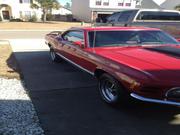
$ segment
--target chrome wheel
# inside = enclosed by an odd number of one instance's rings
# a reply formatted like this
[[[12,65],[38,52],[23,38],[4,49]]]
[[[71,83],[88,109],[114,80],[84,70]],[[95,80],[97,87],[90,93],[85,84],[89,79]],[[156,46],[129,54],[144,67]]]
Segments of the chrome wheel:
[[[52,61],[55,61],[56,55],[54,51],[52,50],[50,50],[50,54]]]
[[[109,80],[108,79],[103,81],[102,81],[100,85],[100,89],[103,97],[104,97],[107,102],[113,102],[117,101],[118,97],[118,90],[115,84]]]
[[[55,62],[61,62],[62,59],[56,54],[52,48],[50,50],[50,56],[52,61]]]
[[[99,79],[99,90],[101,97],[104,101],[110,105],[117,105],[117,104],[126,102],[127,99],[129,99],[129,94],[126,90],[120,83],[120,82],[110,75],[106,73],[102,74],[98,79]]]

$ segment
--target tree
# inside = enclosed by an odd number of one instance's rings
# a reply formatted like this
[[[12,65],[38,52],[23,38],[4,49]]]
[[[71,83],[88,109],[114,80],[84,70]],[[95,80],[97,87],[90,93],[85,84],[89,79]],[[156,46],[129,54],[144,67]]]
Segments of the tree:
[[[180,4],[176,6],[175,9],[180,11]]]
[[[68,2],[63,6],[66,7],[64,8],[71,9],[71,6],[69,2]]]
[[[60,7],[60,3],[56,0],[33,0],[36,2],[31,3],[31,8],[40,9],[38,8],[42,9],[43,15],[43,22],[46,22],[46,17],[49,11],[52,11],[52,9],[59,9]]]

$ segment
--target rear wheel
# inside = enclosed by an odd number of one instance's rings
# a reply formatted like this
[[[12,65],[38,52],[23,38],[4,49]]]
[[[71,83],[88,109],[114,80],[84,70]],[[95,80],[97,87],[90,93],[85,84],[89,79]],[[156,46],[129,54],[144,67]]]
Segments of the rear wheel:
[[[59,57],[51,47],[50,50],[50,56],[52,61],[55,62],[59,62],[63,60],[61,59],[60,56]]]
[[[106,74],[101,75],[99,79],[99,91],[102,99],[107,103],[111,105],[114,105],[119,103],[125,101],[128,96],[127,92],[125,90],[116,79],[108,74],[104,73]]]

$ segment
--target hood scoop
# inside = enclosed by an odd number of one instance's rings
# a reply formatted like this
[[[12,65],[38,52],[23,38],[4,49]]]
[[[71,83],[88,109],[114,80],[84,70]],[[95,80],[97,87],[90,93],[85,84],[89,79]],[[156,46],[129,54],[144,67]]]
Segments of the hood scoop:
[[[158,46],[158,47],[144,48],[145,49],[151,51],[153,51],[165,54],[173,56],[177,58],[180,58],[180,48],[177,48],[169,46]]]

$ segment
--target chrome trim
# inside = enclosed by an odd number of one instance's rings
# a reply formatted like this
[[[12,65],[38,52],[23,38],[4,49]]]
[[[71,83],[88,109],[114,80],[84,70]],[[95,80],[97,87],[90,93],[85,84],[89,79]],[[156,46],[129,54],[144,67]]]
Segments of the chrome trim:
[[[148,98],[138,95],[134,93],[129,94],[134,98],[139,100],[149,102],[162,104],[166,104],[171,105],[180,106],[180,102],[176,102],[165,100],[160,100],[156,99]]]
[[[168,93],[174,90],[179,89],[180,89],[180,87],[176,87],[169,89],[166,93],[165,95],[167,99],[168,96]]]
[[[88,73],[94,76],[94,73],[89,71],[90,70],[88,70],[84,68],[79,65],[78,65],[67,58],[62,55],[58,53],[55,53],[58,55],[62,58],[75,66]]]

